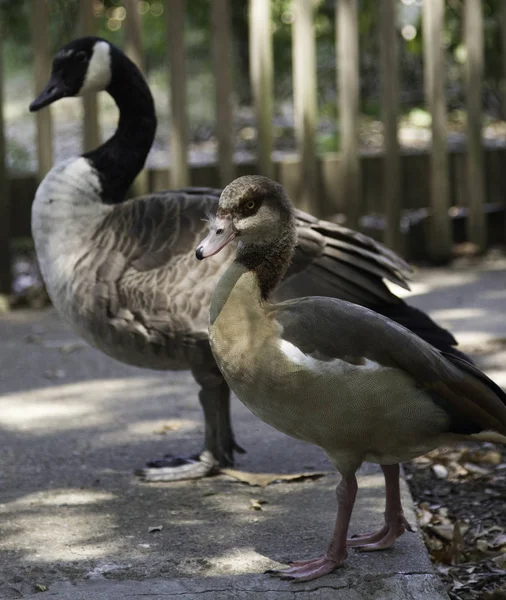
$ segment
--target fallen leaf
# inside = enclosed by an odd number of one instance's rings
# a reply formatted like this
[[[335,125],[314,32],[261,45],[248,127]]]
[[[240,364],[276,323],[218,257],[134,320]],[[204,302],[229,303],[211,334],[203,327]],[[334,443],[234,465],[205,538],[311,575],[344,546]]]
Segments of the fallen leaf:
[[[432,512],[431,512],[425,508],[423,508],[420,506],[417,512],[418,520],[419,523],[421,527],[423,527],[429,524],[432,520],[433,516]]]
[[[284,481],[287,482],[299,482],[307,479],[314,480],[321,478],[329,473],[323,472],[309,472],[290,474],[256,473],[245,472],[232,469],[222,469],[220,472],[225,475],[238,480],[251,486],[265,487],[273,483]]]
[[[179,421],[175,420],[171,420],[163,424],[160,428],[153,431],[155,433],[161,435],[165,435],[167,432],[172,431],[176,431],[182,428],[182,423]]]
[[[506,569],[506,555],[504,554],[500,554],[500,555],[493,557],[492,560],[498,567],[502,569]]]
[[[262,505],[269,503],[265,500],[261,499],[250,499],[250,509],[253,510],[258,511],[262,511]]]
[[[153,533],[162,531],[163,527],[163,525],[157,525],[159,526],[154,526],[150,527],[149,526],[148,533]]]
[[[44,592],[48,590],[48,586],[47,586],[44,584],[37,583],[34,587],[39,592]]]
[[[502,534],[498,535],[492,542],[489,542],[489,546],[492,548],[498,548],[503,546],[506,545],[506,534]]]
[[[460,525],[458,521],[457,521],[454,526],[453,534],[452,538],[451,547],[451,560],[452,564],[458,564],[462,561],[463,555],[462,551],[464,546],[463,542],[463,538]]]
[[[506,587],[502,587],[501,589],[497,589],[491,592],[487,592],[482,596],[482,600],[506,600]]]
[[[67,343],[60,345],[58,349],[62,354],[67,355],[79,350],[86,348],[86,344],[82,342],[75,342],[71,343]]]
[[[468,462],[467,462],[463,464],[463,466],[468,471],[477,475],[485,476],[486,475],[490,475],[490,473],[489,469],[483,468],[476,464]]]

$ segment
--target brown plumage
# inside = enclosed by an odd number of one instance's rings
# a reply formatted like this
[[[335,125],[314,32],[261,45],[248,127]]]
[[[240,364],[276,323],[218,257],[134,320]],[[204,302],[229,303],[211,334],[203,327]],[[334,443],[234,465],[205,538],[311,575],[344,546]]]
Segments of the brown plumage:
[[[289,266],[297,239],[294,214],[284,189],[264,178],[240,178],[225,188],[209,234],[197,248],[197,257],[202,259],[220,252],[233,237],[239,241],[236,258],[221,278],[211,301],[209,332],[212,350],[219,367],[233,391],[260,418],[288,435],[321,446],[343,477],[338,489],[338,515],[334,534],[327,553],[319,558],[294,564],[280,575],[302,582],[325,575],[343,564],[351,545],[368,551],[389,548],[409,525],[403,515],[399,491],[399,462],[411,459],[439,446],[457,441],[478,440],[506,443],[506,394],[477,368],[462,359],[442,353],[402,326],[366,308],[344,301],[326,297],[306,297],[271,304],[270,297]],[[347,540],[347,532],[357,489],[355,473],[364,460],[382,465],[386,483],[385,525],[378,532]],[[248,198],[248,212],[242,210],[244,196]]]

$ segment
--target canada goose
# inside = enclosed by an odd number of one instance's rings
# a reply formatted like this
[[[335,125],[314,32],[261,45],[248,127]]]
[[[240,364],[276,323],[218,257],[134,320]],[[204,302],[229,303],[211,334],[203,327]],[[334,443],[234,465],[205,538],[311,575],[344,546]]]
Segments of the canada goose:
[[[167,480],[202,476],[233,461],[234,451],[242,451],[234,441],[229,412],[229,390],[210,352],[207,333],[209,302],[217,279],[227,268],[226,260],[210,260],[200,265],[194,258],[194,245],[205,234],[205,217],[217,209],[219,190],[197,188],[156,193],[144,197],[126,200],[127,191],[143,166],[155,134],[156,120],[152,96],[140,71],[119,49],[101,38],[87,37],[70,42],[55,55],[49,83],[29,108],[35,112],[63,97],[76,96],[90,90],[106,90],[118,105],[120,117],[116,133],[99,148],[56,165],[38,187],[32,210],[32,231],[41,272],[53,304],[73,329],[93,346],[123,362],[140,367],[165,370],[190,369],[201,388],[199,395],[205,418],[205,444],[200,456],[159,460],[142,472],[148,480]],[[405,287],[409,266],[390,250],[363,235],[297,211],[298,245],[289,273],[276,292],[276,299],[285,299],[309,293],[339,297],[385,312],[440,348],[453,352],[454,337],[431,321],[429,317],[398,299],[384,284],[383,277]],[[229,246],[224,250],[232,261],[234,248]]]
[[[291,204],[282,186],[264,177],[248,176],[237,179],[226,187],[221,196],[216,217],[211,221],[210,232],[196,250],[197,258],[203,259],[222,251],[233,238],[239,241],[235,260],[221,277],[211,300],[209,333],[211,348],[224,377],[239,399],[257,416],[275,428],[295,438],[316,444],[323,448],[343,478],[337,488],[338,512],[334,533],[326,554],[319,558],[294,563],[287,569],[275,572],[283,577],[298,581],[308,581],[329,573],[343,565],[350,545],[369,551],[389,548],[409,526],[403,514],[399,491],[399,462],[409,460],[441,445],[463,440],[483,440],[506,444],[506,394],[473,365],[452,355],[440,352],[404,327],[366,308],[345,301],[327,297],[305,297],[272,304],[269,298],[289,267],[297,240],[295,217]],[[379,463],[384,473],[386,485],[385,525],[378,532],[347,540],[348,528],[357,490],[356,471],[363,461]]]

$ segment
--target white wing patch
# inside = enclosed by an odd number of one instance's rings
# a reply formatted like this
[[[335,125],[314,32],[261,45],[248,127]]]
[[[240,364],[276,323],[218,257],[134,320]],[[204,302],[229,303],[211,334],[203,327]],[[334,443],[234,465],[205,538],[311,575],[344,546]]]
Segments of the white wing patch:
[[[281,338],[280,343],[281,352],[288,358],[291,363],[301,367],[304,367],[315,372],[326,372],[330,370],[335,371],[341,370],[345,371],[349,369],[372,370],[383,369],[382,365],[368,359],[364,358],[364,364],[357,365],[348,363],[349,362],[336,358],[329,361],[320,360],[304,353],[296,346]]]
[[[77,95],[81,95],[86,92],[91,91],[100,91],[107,88],[111,80],[111,65],[110,46],[104,41],[97,41],[93,48],[93,53],[90,60],[84,82]]]

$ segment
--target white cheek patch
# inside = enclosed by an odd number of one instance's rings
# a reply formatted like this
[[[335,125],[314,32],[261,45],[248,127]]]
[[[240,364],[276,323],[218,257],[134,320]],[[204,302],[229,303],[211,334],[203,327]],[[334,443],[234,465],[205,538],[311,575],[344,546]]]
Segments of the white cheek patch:
[[[100,91],[107,88],[111,80],[111,66],[110,45],[103,41],[98,41],[93,48],[93,53],[89,62],[85,80],[77,95],[81,95],[86,92],[91,91]]]

